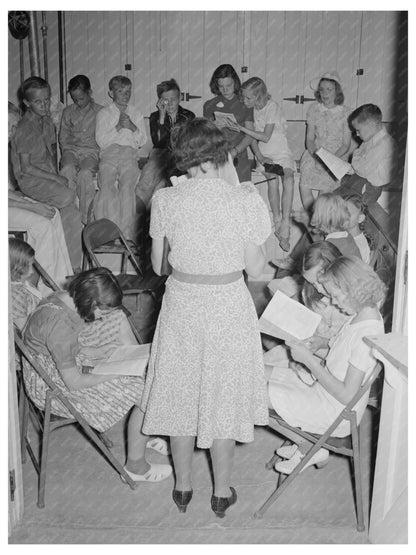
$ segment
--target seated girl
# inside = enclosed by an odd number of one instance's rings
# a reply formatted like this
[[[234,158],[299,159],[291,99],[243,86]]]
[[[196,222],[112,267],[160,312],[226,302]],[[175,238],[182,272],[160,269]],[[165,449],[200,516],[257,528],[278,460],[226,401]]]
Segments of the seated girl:
[[[41,292],[28,281],[33,272],[33,265],[35,256],[35,252],[31,246],[21,239],[13,238],[9,238],[9,257],[11,296],[11,306],[13,321],[20,329],[22,329],[29,315],[39,303],[42,298]]]
[[[324,363],[313,353],[317,348],[316,344],[311,347],[310,340],[287,342],[293,360],[304,365],[314,379],[310,384],[305,384],[291,368],[274,368],[269,378],[269,392],[270,406],[290,425],[315,434],[323,434],[330,425],[358,391],[364,380],[374,368],[376,361],[371,352],[371,348],[364,343],[363,338],[384,333],[383,320],[377,307],[385,300],[386,286],[369,266],[356,257],[341,257],[330,264],[318,280],[332,300],[349,317],[336,335],[329,340],[322,339],[320,346],[330,347]],[[278,449],[276,453],[287,460],[276,463],[275,467],[277,471],[287,474],[291,473],[312,445],[308,441],[294,433],[291,439],[295,445]],[[328,450],[320,449],[311,459],[306,467],[312,465],[322,465],[327,462],[329,455]],[[351,434],[348,421],[343,421],[331,435],[338,437],[344,437]],[[363,397],[355,407],[358,424],[362,419],[369,395]],[[282,435],[288,438],[288,433],[282,430]]]
[[[100,432],[106,431],[130,412],[127,431],[128,451],[125,469],[135,481],[157,482],[167,478],[172,472],[171,466],[164,464],[149,464],[144,457],[149,438],[140,432],[144,415],[139,408],[144,384],[143,378],[138,377],[107,375],[96,375],[83,372],[82,360],[93,361],[110,355],[116,345],[136,343],[122,308],[122,292],[112,273],[105,268],[96,268],[78,274],[69,282],[68,291],[56,292],[40,302],[29,318],[24,330],[24,340],[41,365],[62,392],[74,405],[91,426]],[[42,409],[45,403],[46,385],[28,363],[24,363],[24,378],[28,393],[36,405]],[[52,402],[52,414],[65,417],[69,416],[67,409],[55,398]],[[81,343],[85,344],[80,357]]]

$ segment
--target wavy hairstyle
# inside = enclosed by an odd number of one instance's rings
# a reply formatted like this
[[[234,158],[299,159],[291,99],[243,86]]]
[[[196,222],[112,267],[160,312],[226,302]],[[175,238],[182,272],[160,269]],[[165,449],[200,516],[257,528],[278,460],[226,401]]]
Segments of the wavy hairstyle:
[[[316,99],[319,103],[323,103],[320,92],[319,88],[321,84],[323,81],[327,81],[335,85],[335,97],[334,101],[335,105],[340,105],[344,104],[344,100],[345,100],[341,85],[336,81],[332,79],[324,78],[323,78],[319,81],[317,89],[314,91],[314,95]]]
[[[30,273],[30,269],[35,255],[35,251],[29,244],[22,240],[17,238],[9,238],[9,255],[10,275],[11,281],[22,281],[22,279],[27,277]]]
[[[216,168],[225,164],[228,158],[228,143],[223,134],[212,122],[204,118],[196,118],[193,120],[188,120],[179,125],[173,126],[171,134],[171,145],[175,161],[179,170],[186,171],[190,168],[199,166],[205,162],[212,162]]]
[[[234,94],[238,95],[240,91],[241,86],[241,82],[239,77],[232,65],[228,64],[222,64],[216,68],[211,78],[209,85],[211,92],[215,95],[219,95],[221,94],[218,87],[218,80],[225,78],[232,78],[234,82]]]
[[[87,322],[91,322],[95,320],[94,309],[99,308],[103,310],[108,309],[122,308],[122,303],[123,293],[115,277],[109,269],[100,267],[88,270],[75,275],[67,285],[68,292],[71,297],[80,316]]]
[[[173,90],[177,91],[179,95],[180,93],[180,88],[176,80],[172,78],[168,80],[163,81],[157,85],[156,90],[158,98],[161,98],[161,95],[165,92],[167,92]]]
[[[319,276],[318,281],[325,287],[326,283],[330,282],[345,294],[349,305],[358,312],[367,306],[381,306],[385,299],[387,291],[387,286],[379,277],[370,266],[357,257],[352,256],[348,257],[342,256],[330,264],[323,273]]]
[[[311,221],[311,225],[325,234],[328,234],[337,231],[343,231],[347,229],[350,219],[350,215],[347,204],[341,196],[333,193],[322,193],[315,201],[313,205],[313,211]]]
[[[332,243],[328,241],[319,241],[311,244],[305,252],[302,261],[302,267],[305,272],[319,265],[324,269],[332,262],[343,255],[341,251]]]
[[[255,95],[256,101],[267,102],[271,97],[267,90],[267,87],[265,83],[261,78],[257,77],[252,77],[247,80],[241,85],[241,90],[249,89],[253,91],[254,95]]]

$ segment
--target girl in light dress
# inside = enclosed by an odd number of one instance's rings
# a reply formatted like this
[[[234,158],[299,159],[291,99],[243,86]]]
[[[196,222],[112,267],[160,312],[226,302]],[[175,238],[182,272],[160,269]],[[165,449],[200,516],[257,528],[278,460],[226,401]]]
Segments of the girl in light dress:
[[[287,124],[280,106],[271,97],[263,80],[257,77],[252,77],[242,84],[242,98],[247,108],[254,108],[254,132],[252,129],[229,120],[228,124],[231,129],[239,130],[255,140],[250,144],[259,164],[260,169],[267,179],[272,179],[268,183],[268,195],[275,226],[275,234],[282,249],[286,251],[290,250],[290,216],[292,208],[294,189],[294,179],[295,163],[286,138]],[[281,166],[283,175],[282,181],[283,185],[282,199],[280,199],[279,188],[279,180],[277,175],[265,170],[264,164],[277,164]]]
[[[316,150],[321,147],[341,158],[345,159],[349,151],[351,142],[351,133],[348,123],[348,117],[351,111],[348,107],[344,106],[344,96],[339,75],[336,70],[324,72],[319,78],[311,81],[311,86],[315,91],[316,102],[312,103],[309,108],[307,114],[306,147],[301,159],[300,168],[300,195],[304,209],[309,212],[314,200],[312,191],[331,192],[337,187],[337,181],[315,155]]]
[[[336,306],[349,317],[336,335],[329,339],[323,338],[311,340],[286,342],[289,348],[292,359],[308,369],[312,378],[311,383],[306,383],[290,368],[274,367],[269,379],[269,390],[270,406],[290,425],[311,433],[323,434],[329,426],[358,391],[362,383],[374,368],[376,361],[371,352],[371,348],[364,343],[363,338],[384,333],[383,321],[378,308],[384,301],[387,288],[372,269],[360,259],[355,257],[340,257],[331,263],[319,277],[318,281]],[[277,450],[277,454],[288,460],[276,463],[276,470],[289,475],[312,445],[306,440],[293,433],[290,438],[294,442],[294,446],[286,446]],[[311,459],[306,467],[312,465],[322,465],[327,462],[329,455],[328,450],[320,449]],[[344,437],[351,434],[348,421],[343,421],[331,434],[336,437]],[[355,407],[358,424],[364,413],[368,399],[365,395]],[[322,360],[315,353],[318,349],[329,348],[322,366]]]

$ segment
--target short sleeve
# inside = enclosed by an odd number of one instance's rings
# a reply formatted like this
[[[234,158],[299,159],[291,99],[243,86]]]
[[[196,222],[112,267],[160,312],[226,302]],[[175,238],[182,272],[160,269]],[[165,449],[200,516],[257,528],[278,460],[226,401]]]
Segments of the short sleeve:
[[[271,223],[268,209],[264,201],[254,186],[250,183],[244,184],[242,186],[246,194],[246,237],[247,241],[259,246],[262,245],[271,234]]]
[[[317,103],[314,103],[309,106],[306,116],[306,121],[308,125],[315,125],[317,118],[317,110],[318,106]]]
[[[166,236],[165,229],[166,223],[164,217],[162,208],[163,202],[163,195],[164,189],[156,192],[152,200],[151,209],[151,215],[149,232],[150,236],[154,239],[162,239]]]
[[[366,374],[373,369],[376,361],[371,352],[371,347],[365,344],[362,338],[372,332],[367,330],[363,333],[358,334],[353,337],[351,343],[351,353],[348,362],[353,366],[361,371]]]
[[[46,345],[55,363],[58,370],[69,368],[76,366],[76,356],[79,350],[78,337],[78,330],[72,327],[68,321],[61,316],[54,319],[46,338]]]

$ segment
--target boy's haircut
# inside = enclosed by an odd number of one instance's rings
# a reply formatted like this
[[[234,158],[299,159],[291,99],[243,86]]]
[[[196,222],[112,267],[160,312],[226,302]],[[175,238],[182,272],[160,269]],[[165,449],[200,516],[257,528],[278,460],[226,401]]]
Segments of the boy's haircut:
[[[331,193],[322,193],[315,201],[313,205],[313,211],[311,221],[311,225],[320,231],[326,234],[338,231],[342,231],[346,229],[349,222],[350,216],[346,202],[339,195]]]
[[[216,168],[225,164],[228,158],[228,152],[229,146],[221,130],[218,129],[215,124],[204,118],[196,118],[193,120],[188,120],[182,124],[173,127],[171,135],[171,143],[173,154],[178,169],[186,172],[189,168],[198,166],[205,162],[212,162]]]
[[[171,78],[172,79],[163,81],[157,85],[156,90],[158,98],[161,98],[161,95],[165,92],[167,92],[171,90],[176,90],[179,94],[180,92],[180,88],[178,84],[175,79]]]
[[[340,191],[336,193],[341,197],[344,201],[353,203],[356,207],[360,209],[363,214],[366,214],[367,210],[367,204],[365,203],[364,198],[362,194],[356,191],[349,191],[344,189],[340,189]]]
[[[324,270],[331,263],[342,255],[341,251],[332,243],[328,241],[320,241],[314,243],[308,247],[303,256],[302,263],[303,271],[308,271],[320,264]]]
[[[50,93],[50,86],[47,81],[40,77],[32,76],[27,79],[22,83],[21,88],[21,98],[25,100],[29,100],[28,96],[31,89],[48,89]]]
[[[252,89],[254,93],[257,100],[261,100],[265,99],[269,100],[271,97],[267,90],[267,87],[265,83],[261,78],[257,77],[252,77],[245,81],[241,86],[241,90],[248,89]]]
[[[334,104],[337,105],[342,105],[344,102],[344,96],[341,85],[336,81],[332,79],[326,78],[322,78],[319,82],[317,89],[314,91],[314,95],[316,99],[319,103],[323,103],[320,92],[319,88],[321,84],[322,81],[327,81],[334,84],[335,88],[335,95]]]
[[[349,119],[350,123],[356,121],[360,123],[371,120],[377,123],[381,123],[382,119],[382,113],[379,107],[373,104],[364,104],[356,109],[350,114]]]
[[[22,240],[17,238],[9,238],[9,255],[10,275],[11,281],[20,281],[23,276],[27,276],[29,272],[31,262],[35,255],[35,251],[29,244]]]
[[[367,306],[379,306],[384,302],[386,295],[387,287],[370,266],[357,257],[346,257],[342,256],[331,263],[317,280],[325,287],[326,283],[330,282],[336,287],[340,289],[346,296],[348,304],[357,312]]]
[[[67,285],[68,292],[71,297],[80,316],[87,322],[91,322],[95,320],[94,312],[95,308],[105,309],[122,307],[122,302],[123,294],[119,284],[109,269],[100,267],[85,271],[75,275]]]
[[[112,77],[109,82],[109,90],[113,91],[116,87],[122,87],[131,86],[132,84],[131,80],[128,77],[120,75],[119,75]]]
[[[80,89],[86,92],[90,90],[91,90],[91,84],[89,78],[86,76],[81,74],[75,76],[71,78],[68,84],[68,91],[69,93],[75,90]]]
[[[225,78],[232,78],[234,82],[234,94],[238,94],[240,90],[241,86],[241,82],[239,77],[232,65],[228,64],[222,64],[216,68],[212,76],[209,84],[211,92],[215,95],[219,95],[220,93],[218,86],[218,80]]]

